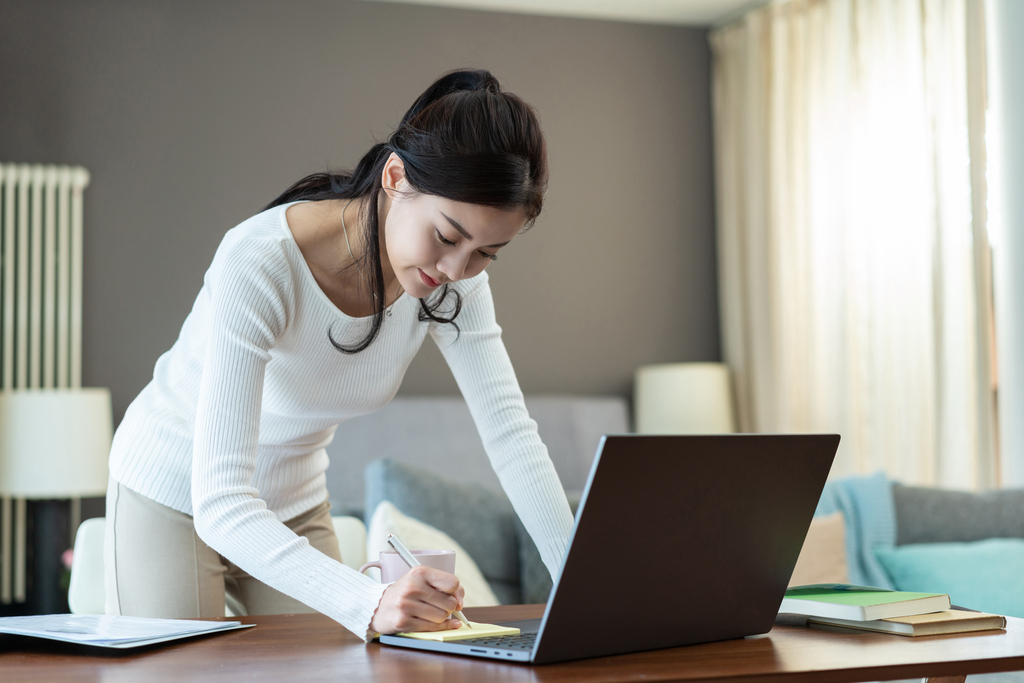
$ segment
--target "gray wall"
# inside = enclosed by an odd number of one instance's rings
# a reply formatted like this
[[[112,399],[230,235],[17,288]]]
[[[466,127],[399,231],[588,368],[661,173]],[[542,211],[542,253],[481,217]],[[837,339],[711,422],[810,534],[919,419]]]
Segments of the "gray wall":
[[[86,196],[84,383],[112,387],[117,419],[150,377],[155,359],[173,343],[223,232],[255,212],[299,176],[331,166],[350,167],[377,138],[387,134],[421,90],[442,72],[464,65],[491,68],[505,86],[538,107],[549,142],[552,177],[545,210],[535,228],[503,251],[491,274],[499,321],[525,393],[629,394],[634,367],[649,362],[718,360],[719,348],[714,235],[708,46],[705,30],[348,1],[82,2],[0,0],[0,162],[81,163],[93,174]],[[458,391],[436,348],[428,341],[402,386],[405,394],[450,394]]]

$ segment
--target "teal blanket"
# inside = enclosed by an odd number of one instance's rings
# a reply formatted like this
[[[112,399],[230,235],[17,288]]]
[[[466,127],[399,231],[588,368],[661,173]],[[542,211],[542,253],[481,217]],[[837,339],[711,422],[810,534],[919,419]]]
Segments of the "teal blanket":
[[[814,516],[828,515],[840,510],[844,514],[848,572],[850,584],[896,589],[893,583],[875,555],[875,548],[892,548],[896,543],[896,518],[890,482],[882,471],[868,476],[850,477],[828,482],[825,486]]]

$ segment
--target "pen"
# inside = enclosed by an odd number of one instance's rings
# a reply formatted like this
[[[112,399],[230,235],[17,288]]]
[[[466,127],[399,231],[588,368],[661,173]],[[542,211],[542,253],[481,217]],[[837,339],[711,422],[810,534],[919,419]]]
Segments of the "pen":
[[[415,557],[393,533],[388,535],[387,542],[410,568],[418,566],[421,564]],[[471,624],[462,613],[461,611],[457,610],[452,613],[468,628],[472,628]]]

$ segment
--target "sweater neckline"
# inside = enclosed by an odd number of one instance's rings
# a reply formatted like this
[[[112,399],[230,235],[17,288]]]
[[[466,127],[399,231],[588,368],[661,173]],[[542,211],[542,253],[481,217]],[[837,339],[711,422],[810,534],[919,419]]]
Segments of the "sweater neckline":
[[[322,302],[335,314],[349,320],[358,321],[371,321],[374,315],[364,316],[353,316],[344,312],[330,299],[317,282],[296,241],[287,221],[286,211],[290,206],[301,203],[306,203],[306,199],[283,204],[276,208],[280,209],[279,218],[280,224],[289,244],[295,251],[301,264],[304,277],[317,293]],[[407,297],[409,292],[403,291],[401,295],[390,306],[392,313]]]

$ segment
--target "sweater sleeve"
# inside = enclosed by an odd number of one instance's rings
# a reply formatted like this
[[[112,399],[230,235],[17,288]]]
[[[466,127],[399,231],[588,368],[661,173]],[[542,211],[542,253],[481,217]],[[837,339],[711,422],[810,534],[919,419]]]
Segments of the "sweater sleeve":
[[[257,579],[340,622],[346,628],[367,640],[372,636],[368,626],[387,585],[380,584],[316,550],[276,518],[252,484],[256,467],[264,373],[271,349],[287,325],[293,288],[288,264],[275,243],[245,240],[221,246],[208,275],[212,320],[203,367],[195,425],[192,476],[193,515],[196,531],[205,543]]]
[[[457,317],[458,331],[448,324],[432,326],[431,333],[447,362],[469,407],[492,465],[515,510],[538,547],[542,559],[554,579],[559,570],[572,528],[573,518],[565,494],[546,447],[540,439],[535,422],[529,417],[517,379],[501,337],[501,328],[497,325],[487,274],[483,274],[459,284],[462,297],[462,309]]]

